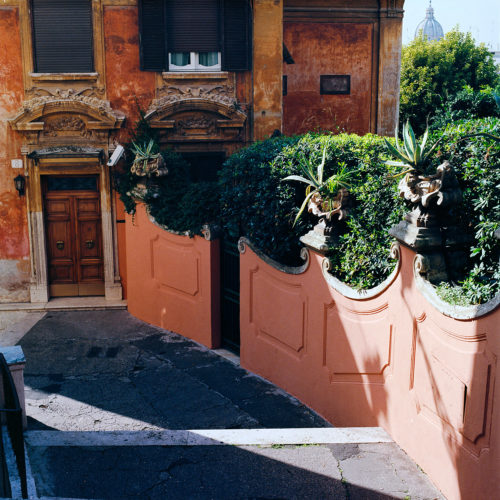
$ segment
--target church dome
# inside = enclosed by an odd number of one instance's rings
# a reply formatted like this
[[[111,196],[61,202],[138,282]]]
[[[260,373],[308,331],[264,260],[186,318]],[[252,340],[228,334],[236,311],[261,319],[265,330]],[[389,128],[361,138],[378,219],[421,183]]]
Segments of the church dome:
[[[419,37],[421,31],[423,36],[423,37],[429,40],[440,40],[444,35],[443,30],[441,25],[434,17],[434,10],[431,3],[430,4],[426,11],[426,16],[424,20],[417,26],[415,34],[415,38]]]

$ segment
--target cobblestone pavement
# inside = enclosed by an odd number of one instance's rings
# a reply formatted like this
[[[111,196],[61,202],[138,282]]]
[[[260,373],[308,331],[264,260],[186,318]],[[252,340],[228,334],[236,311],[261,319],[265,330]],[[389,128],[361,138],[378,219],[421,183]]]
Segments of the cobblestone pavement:
[[[329,428],[329,423],[283,391],[216,354],[180,336],[143,323],[123,311],[50,312],[20,340],[27,359],[25,378],[28,421],[27,443],[32,472],[39,496],[82,498],[201,499],[290,499],[295,498],[374,499],[395,498],[428,499],[443,498],[416,465],[393,442],[375,443],[319,444],[303,441],[291,445],[271,442],[260,444],[249,442],[244,445],[216,445],[194,441],[190,446],[166,440],[160,446],[153,437],[166,430],[240,429],[240,435],[245,435],[246,429],[294,429]],[[85,444],[75,439],[76,435],[93,437]],[[120,442],[110,445],[109,436],[119,436]],[[57,436],[68,436],[63,445]]]

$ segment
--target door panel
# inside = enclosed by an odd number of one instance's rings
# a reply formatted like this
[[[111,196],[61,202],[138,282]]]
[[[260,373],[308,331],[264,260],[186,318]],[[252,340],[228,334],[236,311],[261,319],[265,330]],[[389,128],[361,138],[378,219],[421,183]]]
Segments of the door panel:
[[[240,255],[237,246],[237,241],[232,241],[224,237],[221,241],[221,332],[222,346],[239,353],[240,343],[240,297],[239,262]]]
[[[50,292],[51,296],[88,295],[104,295],[104,274],[102,240],[102,230],[99,193],[98,189],[85,191],[77,188],[84,186],[97,186],[97,178],[87,178],[51,177],[44,182],[44,200],[46,221],[47,249],[49,268]]]

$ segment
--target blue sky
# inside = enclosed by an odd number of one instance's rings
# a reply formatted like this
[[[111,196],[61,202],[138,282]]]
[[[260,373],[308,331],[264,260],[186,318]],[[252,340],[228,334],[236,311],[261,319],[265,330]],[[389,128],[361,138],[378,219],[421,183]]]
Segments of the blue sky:
[[[435,12],[435,17],[443,27],[445,33],[458,24],[462,31],[470,31],[478,42],[483,42],[494,50],[500,50],[500,0],[433,0],[432,4]],[[413,39],[416,27],[420,21],[424,19],[426,9],[429,4],[429,0],[405,0],[405,15],[403,27],[403,44]]]

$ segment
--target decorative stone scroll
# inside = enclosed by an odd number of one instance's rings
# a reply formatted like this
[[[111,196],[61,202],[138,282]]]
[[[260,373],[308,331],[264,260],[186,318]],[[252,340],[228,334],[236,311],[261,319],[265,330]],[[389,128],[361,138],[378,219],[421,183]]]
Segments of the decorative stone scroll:
[[[164,85],[157,89],[157,98],[153,100],[145,116],[152,128],[161,129],[162,142],[242,141],[247,116],[236,97],[234,81],[226,76],[214,81],[200,75],[199,79],[195,75],[191,77],[170,75]]]
[[[54,145],[99,143],[107,145],[110,131],[121,127],[125,118],[123,114],[112,109],[108,101],[101,99],[99,89],[87,88],[78,90],[68,89],[43,89],[35,88],[27,92],[29,99],[24,101],[19,111],[9,122],[13,129],[23,134],[27,143],[36,145],[43,144]]]
[[[168,104],[189,99],[202,99],[231,107],[238,108],[238,103],[235,94],[235,90],[233,85],[221,85],[197,87],[185,86],[187,87],[173,86],[163,86],[158,90],[159,98],[153,100],[150,109],[156,109],[164,106]]]

